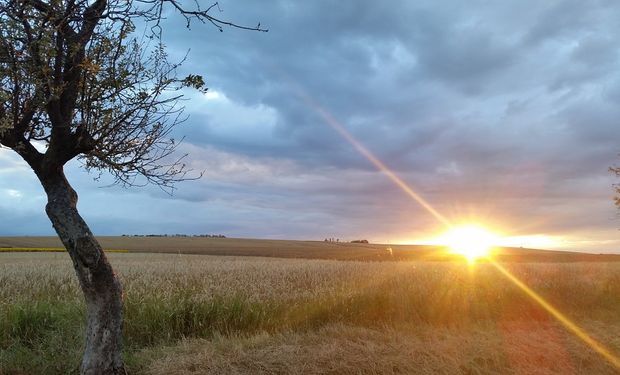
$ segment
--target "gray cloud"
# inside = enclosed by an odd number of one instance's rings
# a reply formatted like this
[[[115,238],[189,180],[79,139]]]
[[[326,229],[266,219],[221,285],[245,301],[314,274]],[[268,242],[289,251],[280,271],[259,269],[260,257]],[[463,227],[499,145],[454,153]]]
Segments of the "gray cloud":
[[[339,1],[288,2],[276,1],[240,3],[222,2],[223,17],[250,25],[260,22],[271,30],[266,34],[227,29],[223,34],[205,25],[194,24],[189,32],[173,14],[166,23],[165,40],[174,58],[191,51],[183,72],[203,73],[212,91],[206,96],[189,92],[187,123],[175,130],[175,137],[185,136],[184,151],[190,151],[193,168],[207,171],[204,180],[183,183],[172,198],[152,187],[137,190],[101,189],[73,166],[70,174],[81,190],[81,208],[98,233],[147,232],[224,232],[228,235],[289,238],[364,237],[380,241],[424,237],[440,228],[433,218],[412,201],[327,124],[322,114],[328,113],[359,141],[452,220],[476,216],[519,234],[551,234],[573,238],[565,247],[582,246],[591,250],[618,251],[616,212],[611,201],[613,177],[606,171],[618,156],[620,77],[614,68],[620,60],[614,44],[620,36],[620,7],[613,1],[510,2],[404,2],[390,3]],[[12,178],[23,172],[0,152],[1,189],[14,189],[41,198],[35,183]],[[21,206],[6,200],[0,209],[20,206],[17,215],[33,215],[41,208],[39,199]],[[38,232],[50,231],[43,219],[35,225]],[[3,226],[0,233],[11,233],[9,226]],[[587,243],[574,240],[588,237]]]

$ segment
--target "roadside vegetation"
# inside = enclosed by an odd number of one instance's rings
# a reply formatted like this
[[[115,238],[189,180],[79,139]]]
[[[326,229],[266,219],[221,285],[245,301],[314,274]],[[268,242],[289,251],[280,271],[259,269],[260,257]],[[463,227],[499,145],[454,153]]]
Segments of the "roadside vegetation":
[[[125,354],[129,370],[134,373],[189,373],[211,372],[286,373],[287,358],[300,357],[289,368],[310,373],[332,368],[334,373],[357,373],[364,368],[369,373],[405,373],[415,366],[429,373],[446,372],[510,372],[528,364],[519,362],[519,351],[530,351],[542,342],[560,348],[570,361],[557,362],[557,353],[542,351],[535,355],[538,362],[551,364],[551,374],[567,365],[599,373],[613,373],[613,368],[603,359],[558,325],[547,313],[489,264],[481,264],[471,267],[464,262],[369,262],[157,254],[109,254],[111,261],[120,274],[125,291]],[[57,253],[37,254],[7,253],[0,257],[0,373],[57,374],[77,372],[82,342],[84,304],[67,254]],[[506,265],[513,273],[614,352],[620,351],[620,263],[596,263],[528,264],[519,263]],[[319,355],[322,365],[312,361]],[[469,346],[463,353],[461,345]],[[441,370],[440,363],[449,364]]]

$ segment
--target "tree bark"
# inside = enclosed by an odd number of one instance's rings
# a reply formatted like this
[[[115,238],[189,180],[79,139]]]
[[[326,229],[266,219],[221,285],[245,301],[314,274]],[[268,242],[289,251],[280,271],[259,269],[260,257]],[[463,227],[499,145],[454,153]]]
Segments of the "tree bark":
[[[77,210],[77,194],[66,179],[61,166],[55,171],[38,176],[48,196],[46,210],[55,230],[70,255],[86,301],[87,322],[84,352],[80,369],[80,374],[125,374],[122,353],[123,296],[121,285],[98,242]]]

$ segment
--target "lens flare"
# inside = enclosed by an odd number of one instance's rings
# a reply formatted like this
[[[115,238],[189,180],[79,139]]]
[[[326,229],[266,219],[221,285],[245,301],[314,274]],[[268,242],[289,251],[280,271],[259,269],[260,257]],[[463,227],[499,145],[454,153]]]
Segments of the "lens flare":
[[[498,237],[490,231],[478,225],[455,226],[439,238],[438,242],[449,247],[449,251],[454,254],[458,254],[463,256],[470,262],[474,262],[478,258],[488,256]]]
[[[321,106],[298,85],[292,83],[292,85],[298,96],[307,106],[311,108],[334,130],[362,155],[375,167],[384,174],[397,186],[406,194],[416,202],[436,219],[447,227],[451,227],[450,221],[440,213],[425,199],[419,194],[403,180],[361,143],[329,112]]]
[[[616,369],[620,370],[620,359],[616,356],[608,349],[603,345],[593,338],[561,312],[510,272],[504,267],[491,259],[491,263],[507,278],[511,281],[525,293],[542,307],[566,328],[595,351],[611,363]]]
[[[455,252],[462,254],[467,258],[473,260],[488,253],[492,246],[495,239],[492,233],[481,228],[472,228],[454,229],[453,224],[419,194],[391,170],[352,135],[332,114],[322,107],[304,90],[293,82],[289,80],[301,100],[312,109],[334,130],[338,133],[362,155],[380,171],[384,173],[392,182],[440,222],[450,229],[453,235],[448,236],[455,238],[454,243],[448,245],[454,249],[460,249]],[[590,336],[582,329],[530,288],[499,264],[490,259],[491,263],[507,278],[516,285],[526,294],[546,310],[568,330],[613,365],[616,369],[620,369],[620,359],[608,349]]]

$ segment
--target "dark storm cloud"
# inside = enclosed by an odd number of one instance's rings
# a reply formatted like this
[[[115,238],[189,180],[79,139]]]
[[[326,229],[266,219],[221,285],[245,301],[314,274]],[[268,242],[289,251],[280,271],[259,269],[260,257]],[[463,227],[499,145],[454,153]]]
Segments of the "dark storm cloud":
[[[549,9],[540,9],[538,16],[501,33],[496,30],[509,15],[500,9],[494,14],[475,15],[479,9],[452,9],[446,6],[429,5],[384,7],[378,4],[361,7],[353,4],[333,6],[313,2],[300,5],[275,4],[275,9],[263,5],[254,14],[272,29],[269,35],[249,36],[232,31],[210,41],[200,66],[191,66],[209,72],[215,89],[221,88],[232,99],[244,104],[260,103],[277,111],[277,124],[270,129],[273,138],[286,146],[275,148],[279,156],[300,159],[308,163],[363,167],[349,151],[343,152],[342,141],[307,104],[294,95],[296,86],[300,86],[318,103],[351,129],[369,147],[385,158],[395,161],[393,167],[400,169],[399,157],[404,160],[403,169],[410,168],[408,153],[413,154],[424,148],[448,126],[466,122],[493,128],[504,127],[505,119],[490,111],[529,100],[549,93],[529,91],[559,85],[567,80],[563,73],[580,80],[583,75],[569,72],[578,69],[581,62],[573,64],[571,56],[580,52],[563,53],[570,56],[553,56],[552,61],[559,58],[564,68],[550,77],[538,55],[546,52],[543,47],[523,47],[529,28],[538,28]],[[186,130],[197,143],[211,141],[229,150],[268,156],[273,146],[268,142],[243,143],[243,138],[231,133],[228,140],[209,137],[205,131],[212,125],[203,118],[195,118]],[[562,107],[546,107],[542,113],[533,105],[522,117],[525,122],[541,121],[531,115],[535,110],[539,116],[550,116]],[[203,137],[192,137],[191,127],[202,131]],[[473,136],[484,137],[484,132],[469,131]],[[519,129],[516,124],[505,133]],[[473,153],[486,151],[477,147]],[[549,33],[550,40],[558,36]]]
[[[137,191],[97,189],[87,176],[73,174],[82,188],[82,207],[99,233],[144,232],[223,232],[240,236],[318,238],[333,236],[368,237],[383,240],[420,236],[438,228],[433,218],[402,193],[324,121],[322,110],[341,123],[351,134],[445,214],[457,219],[472,212],[503,223],[519,234],[596,233],[597,238],[614,239],[617,223],[611,199],[613,178],[606,172],[618,154],[620,95],[619,54],[615,45],[620,36],[620,5],[612,1],[562,1],[466,2],[408,1],[384,3],[368,1],[273,1],[244,3],[221,2],[221,17],[251,26],[259,22],[270,30],[267,34],[227,29],[222,34],[207,25],[193,24],[191,32],[181,27],[183,21],[171,14],[165,26],[165,40],[174,60],[191,50],[183,72],[204,74],[211,91],[206,95],[189,92],[186,104],[190,118],[174,135],[186,137],[182,151],[189,151],[192,168],[206,171],[205,179],[181,184],[172,198],[153,187]],[[9,162],[0,158],[0,165],[9,168]]]

